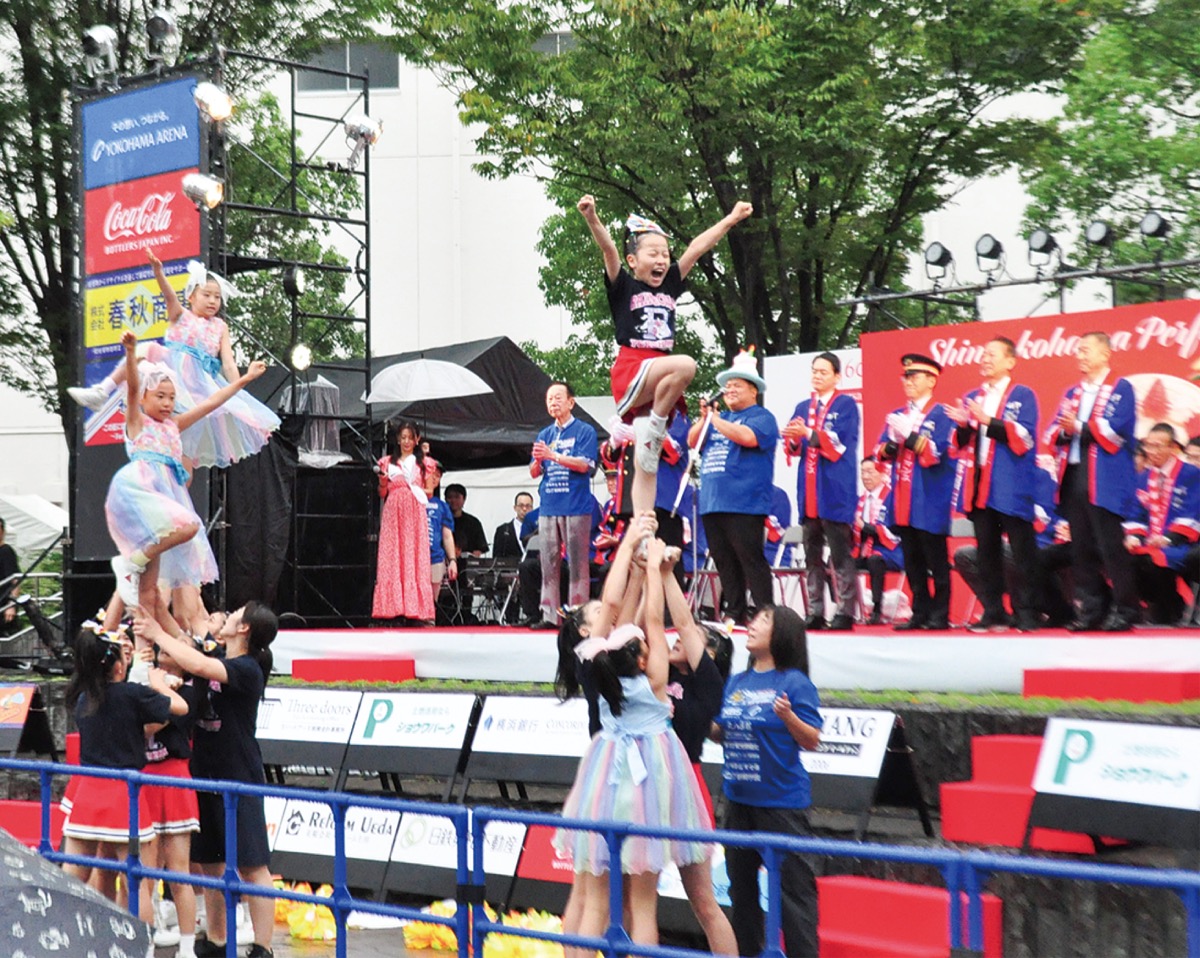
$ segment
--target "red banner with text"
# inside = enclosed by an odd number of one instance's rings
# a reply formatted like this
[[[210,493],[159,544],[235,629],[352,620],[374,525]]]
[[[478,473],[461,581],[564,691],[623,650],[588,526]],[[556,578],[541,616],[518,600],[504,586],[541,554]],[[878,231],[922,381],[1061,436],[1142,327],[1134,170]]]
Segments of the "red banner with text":
[[[863,378],[864,436],[866,448],[872,447],[882,431],[886,414],[903,403],[900,357],[910,351],[930,356],[943,365],[943,372],[934,398],[949,404],[980,383],[978,363],[984,345],[995,336],[1006,336],[1016,344],[1018,362],[1012,378],[1037,392],[1039,407],[1039,436],[1044,433],[1066,389],[1081,378],[1074,352],[1080,336],[1093,331],[1107,332],[1113,341],[1112,369],[1133,384],[1137,397],[1139,438],[1157,421],[1172,422],[1182,440],[1200,434],[1200,386],[1192,379],[1200,374],[1200,300],[1180,300],[1015,320],[969,323],[866,334],[862,336]]]

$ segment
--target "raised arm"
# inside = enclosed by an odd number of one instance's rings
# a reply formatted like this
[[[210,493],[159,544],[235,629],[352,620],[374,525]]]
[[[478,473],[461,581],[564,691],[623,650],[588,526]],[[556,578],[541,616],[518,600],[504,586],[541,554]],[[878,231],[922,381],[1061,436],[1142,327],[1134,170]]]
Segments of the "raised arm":
[[[233,382],[216,391],[185,412],[175,417],[176,424],[181,432],[226,402],[250,382],[260,377],[265,371],[266,367],[264,362],[257,360],[251,363],[246,373]]]
[[[738,201],[732,211],[714,225],[695,238],[680,257],[678,263],[681,278],[685,278],[698,260],[709,251],[736,225],[753,213],[753,205],[744,201]]]
[[[602,604],[595,633],[605,635],[618,620],[618,616],[624,604],[634,551],[647,536],[652,535],[656,527],[652,513],[643,513],[632,520],[617,550],[606,578],[601,598]]]
[[[687,600],[673,572],[673,568],[680,555],[678,548],[667,549],[660,571],[665,601],[672,622],[682,641],[690,668],[695,671],[703,657],[707,654],[705,636],[693,616]]]
[[[142,413],[140,405],[140,381],[136,351],[138,341],[136,333],[126,329],[122,334],[121,341],[125,354],[127,399],[125,416],[126,420],[126,435],[135,440],[142,430]]]
[[[161,262],[152,249],[147,248],[146,252],[160,290],[164,298],[168,322],[174,322],[182,315],[183,307],[173,287],[169,284]]]
[[[654,538],[647,543],[647,563],[648,571],[645,578],[644,605],[644,628],[648,649],[648,655],[645,673],[657,697],[663,701],[668,701],[665,689],[668,677],[669,655],[665,634],[664,619],[664,599],[662,578],[657,572],[663,561],[665,545],[660,539]]]
[[[167,651],[185,671],[198,678],[217,681],[223,684],[228,683],[228,674],[224,663],[221,659],[209,657],[195,647],[192,643],[169,635],[156,620],[137,609],[134,615],[134,632],[140,637],[156,644]]]
[[[610,282],[615,280],[621,268],[621,260],[619,251],[608,230],[600,220],[596,212],[594,197],[589,194],[581,198],[577,204],[577,208],[583,216],[594,240],[602,252],[606,274]],[[719,235],[712,243],[719,240]]]

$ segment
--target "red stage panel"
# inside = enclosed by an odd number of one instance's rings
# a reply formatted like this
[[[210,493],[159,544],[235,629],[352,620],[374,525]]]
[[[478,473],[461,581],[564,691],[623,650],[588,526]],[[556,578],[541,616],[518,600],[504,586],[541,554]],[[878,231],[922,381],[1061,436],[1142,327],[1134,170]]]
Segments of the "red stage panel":
[[[0,800],[0,822],[3,822],[3,829],[29,847],[37,847],[41,833],[41,802],[12,800]],[[59,848],[61,844],[63,823],[65,816],[58,804],[54,802],[51,806],[51,833],[50,840],[52,847]]]
[[[972,781],[968,782],[943,783],[940,787],[943,838],[948,841],[1016,848],[1021,846],[1034,796],[1033,788]],[[1094,847],[1090,837],[1081,834],[1036,828],[1031,837],[1031,846],[1038,849],[1079,854],[1094,854]]]
[[[861,955],[898,956],[949,956],[949,892],[941,888],[852,876],[833,876],[817,878],[820,950],[821,958],[848,958]],[[998,958],[1002,953],[1002,901],[994,895],[983,894],[984,956]],[[966,896],[962,895],[964,945],[967,931]]]
[[[1039,736],[1011,735],[988,735],[972,737],[972,782],[1031,787],[1042,740]]]
[[[1200,698],[1200,672],[1147,670],[1060,669],[1026,669],[1023,673],[1023,697],[1049,697],[1069,699],[1119,700],[1133,702],[1153,702],[1176,703]]]
[[[383,657],[333,657],[297,659],[292,663],[292,677],[308,681],[349,681],[404,682],[415,678],[415,666],[413,657],[403,656]]]

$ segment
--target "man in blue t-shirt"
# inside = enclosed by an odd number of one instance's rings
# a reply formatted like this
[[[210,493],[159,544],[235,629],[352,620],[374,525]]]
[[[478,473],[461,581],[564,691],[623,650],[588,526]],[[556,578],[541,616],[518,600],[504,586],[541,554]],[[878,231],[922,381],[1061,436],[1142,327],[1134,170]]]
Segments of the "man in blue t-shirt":
[[[530,475],[541,480],[539,488],[540,508],[538,523],[542,576],[541,606],[542,620],[531,627],[538,629],[558,629],[559,557],[565,548],[569,571],[568,604],[573,607],[585,603],[589,594],[589,555],[594,498],[591,492],[591,479],[598,453],[598,437],[593,427],[574,418],[575,394],[569,383],[554,381],[547,390],[546,407],[554,422],[540,432],[532,448]]]
[[[709,420],[702,451],[699,499],[699,508],[708,544],[721,584],[725,618],[737,624],[746,624],[754,611],[747,608],[746,593],[748,588],[756,608],[773,603],[772,573],[763,552],[764,519],[770,514],[775,452],[780,433],[773,416],[757,402],[766,385],[757,370],[753,353],[742,352],[735,359],[731,368],[717,375],[727,410],[724,414],[702,401],[700,418],[689,432],[688,443],[695,448]]]

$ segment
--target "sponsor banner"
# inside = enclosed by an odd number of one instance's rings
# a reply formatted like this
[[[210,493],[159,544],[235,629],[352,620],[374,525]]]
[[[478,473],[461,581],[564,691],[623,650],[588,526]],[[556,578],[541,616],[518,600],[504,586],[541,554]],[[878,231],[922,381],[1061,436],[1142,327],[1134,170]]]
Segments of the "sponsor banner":
[[[0,684],[0,727],[23,729],[35,694],[37,690],[34,685],[22,685]]]
[[[259,739],[310,743],[345,744],[350,737],[363,695],[356,691],[333,691],[269,687],[259,705],[256,734]]]
[[[454,824],[445,817],[405,812],[402,816],[399,832],[391,852],[391,861],[400,863],[456,870],[458,840]],[[493,821],[488,823],[484,836],[483,866],[486,874],[512,877],[515,873],[526,835],[526,825],[514,822]],[[468,839],[468,869],[473,865],[473,823]]]
[[[1047,722],[1033,784],[1036,793],[1041,793],[1200,812],[1200,729],[1058,718],[1052,718]]]
[[[580,758],[589,744],[587,705],[583,697],[562,702],[542,697],[505,696],[487,696],[472,745],[472,754],[493,753]]]
[[[182,193],[181,180],[184,175],[197,170],[193,168],[110,185],[104,188],[89,191],[84,195],[85,253],[85,274],[89,276],[137,266],[145,266],[147,261],[146,249],[152,249],[160,259],[197,258],[200,254],[201,221],[197,207]]]
[[[542,825],[531,825],[528,829],[517,873],[518,877],[532,880],[569,884],[573,883],[573,867],[570,858],[559,854],[553,845],[554,827]]]
[[[474,694],[404,693],[368,693],[364,694],[349,740],[352,747],[356,745],[458,750],[462,747],[475,699]]]
[[[942,402],[951,403],[981,383],[978,362],[984,345],[995,336],[1005,336],[1015,342],[1018,360],[1013,379],[1034,389],[1039,401],[1039,436],[1049,426],[1066,389],[1081,379],[1074,352],[1080,336],[1091,331],[1105,331],[1113,340],[1112,368],[1117,375],[1129,379],[1137,395],[1138,435],[1143,435],[1155,421],[1174,423],[1182,436],[1200,435],[1200,387],[1190,380],[1200,369],[1200,302],[1193,299],[1126,306],[1101,310],[994,322],[968,323],[866,334],[861,337],[864,370],[873,388],[864,392],[864,430],[868,448],[872,448],[882,432],[886,414],[904,403],[899,359],[904,353],[917,352],[934,358],[945,367],[934,396]]]
[[[264,805],[264,811],[267,829],[269,850],[274,850],[287,802],[284,797],[267,795],[263,797]]]
[[[334,816],[330,806],[323,803],[287,799],[272,850],[277,851],[332,858],[335,850]],[[345,812],[345,845],[347,859],[388,862],[401,818],[400,812],[351,805]]]
[[[187,77],[84,102],[81,107],[83,180],[85,190],[92,190],[110,184],[200,166],[200,132],[199,113],[192,96],[198,79]]]
[[[893,712],[883,711],[824,708],[820,709],[823,722],[820,745],[816,751],[801,751],[802,764],[811,775],[836,775],[875,779],[879,776],[896,716]]]

